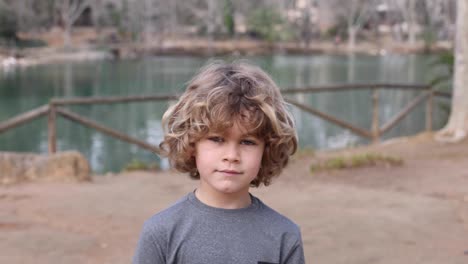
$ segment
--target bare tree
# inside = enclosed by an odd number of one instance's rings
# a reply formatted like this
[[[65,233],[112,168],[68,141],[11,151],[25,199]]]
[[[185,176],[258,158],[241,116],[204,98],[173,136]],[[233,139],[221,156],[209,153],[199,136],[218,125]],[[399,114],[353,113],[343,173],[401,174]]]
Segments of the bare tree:
[[[60,13],[63,25],[64,31],[64,46],[69,47],[71,44],[71,33],[73,25],[77,20],[86,8],[90,6],[89,0],[56,0],[56,6]]]
[[[44,27],[50,26],[52,20],[53,12],[53,0],[45,0],[41,1],[27,0],[18,1],[6,0],[0,0],[0,5],[6,6],[12,12],[16,15],[17,19],[18,27],[19,31],[24,31],[22,32],[38,29]]]
[[[18,19],[19,29],[27,31],[34,23],[35,17],[33,7],[32,9],[33,2],[29,0],[26,0],[22,1],[16,1],[12,2],[13,8],[16,12]]]
[[[143,32],[142,39],[145,44],[149,44],[150,43],[152,34],[156,31],[155,25],[156,26],[153,20],[158,18],[157,17],[157,11],[156,3],[153,2],[155,1],[149,0],[144,0],[143,3]]]
[[[457,142],[467,137],[468,131],[468,52],[468,30],[468,4],[466,0],[457,0],[456,32],[455,47],[455,66],[453,86],[452,104],[450,117],[447,125],[440,131],[436,135],[436,140],[444,142]]]
[[[326,3],[332,6],[335,13],[338,18],[344,19],[347,26],[348,40],[348,50],[352,52],[355,48],[356,40],[358,32],[361,30],[365,23],[373,13],[375,9],[376,0],[349,0],[345,1],[335,0],[331,0]]]
[[[177,10],[178,12],[177,5],[178,7],[177,2],[176,0],[171,0],[173,1],[168,1],[168,10],[170,15],[168,20],[169,22],[168,29],[170,30],[171,34],[177,34],[178,28],[178,15]]]
[[[451,19],[451,12],[453,12],[454,2],[451,0],[432,0],[428,1],[423,1],[425,9],[424,11],[425,15],[425,19],[427,31],[434,32],[434,38],[437,40],[442,38],[447,40],[452,34],[454,23],[453,19]]]
[[[216,27],[219,23],[219,12],[220,9],[218,5],[219,5],[219,1],[217,0],[207,0],[207,13],[205,16],[204,23],[207,29],[207,33],[210,41],[210,47],[211,45],[212,40],[213,42],[213,36],[215,32]]]
[[[407,26],[407,30],[408,36],[407,40],[409,45],[414,45],[416,41],[416,17],[417,19],[415,7],[416,9],[416,1],[418,0],[389,0],[388,2],[390,6],[395,7],[401,15],[403,19]]]
[[[374,7],[374,0],[350,0],[346,1],[349,8],[346,13],[346,18],[348,30],[348,50],[352,52],[355,48],[357,32],[362,29],[364,22],[368,19],[372,12]]]
[[[457,0],[448,0],[444,2],[444,19],[443,17],[444,25],[444,32],[446,35],[446,39],[452,40],[454,35],[453,34],[454,30],[456,7],[455,9],[456,1]]]
[[[298,25],[301,37],[304,42],[305,47],[309,47],[312,37],[314,24],[317,22],[315,17],[313,12],[314,10],[312,0],[306,0],[299,2],[302,4],[295,7],[300,10],[300,21],[297,23],[300,25]]]
[[[123,19],[123,25],[127,32],[131,34],[132,40],[139,41],[143,43],[148,44],[152,40],[153,36],[158,35],[158,23],[162,21],[160,11],[161,13],[160,1],[148,0],[124,0],[123,5],[123,11],[125,19]]]
[[[104,7],[103,4],[103,0],[94,0],[90,3],[92,10],[92,21],[94,28],[95,26],[95,30],[99,35],[99,33],[101,29],[100,18],[101,18]]]
[[[206,33],[209,41],[209,49],[211,50],[213,43],[215,33],[219,31],[222,27],[222,13],[223,1],[215,0],[185,0],[183,5],[181,5],[181,10],[186,17],[190,18],[190,22],[194,25],[198,26],[198,29]]]

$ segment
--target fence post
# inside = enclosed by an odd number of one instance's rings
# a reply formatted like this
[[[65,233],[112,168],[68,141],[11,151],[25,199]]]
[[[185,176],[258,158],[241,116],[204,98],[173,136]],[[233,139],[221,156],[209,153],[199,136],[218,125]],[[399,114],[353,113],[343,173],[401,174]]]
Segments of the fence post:
[[[428,132],[432,131],[432,124],[433,120],[432,116],[433,112],[433,101],[434,93],[432,89],[432,87],[430,87],[428,92],[429,94],[426,104],[426,131]]]
[[[380,133],[379,114],[379,90],[375,87],[372,92],[372,101],[373,109],[372,114],[373,112],[372,121],[372,129],[371,127],[372,133],[372,139],[373,143],[379,142],[380,140]]]
[[[54,103],[50,103],[48,118],[48,154],[52,154],[56,152],[56,106]]]

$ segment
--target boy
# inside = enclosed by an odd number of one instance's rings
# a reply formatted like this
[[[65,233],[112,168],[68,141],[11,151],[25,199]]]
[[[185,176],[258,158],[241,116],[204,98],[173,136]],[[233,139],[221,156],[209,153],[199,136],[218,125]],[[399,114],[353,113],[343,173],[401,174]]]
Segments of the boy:
[[[155,215],[145,222],[133,261],[135,264],[146,263],[240,264],[253,263],[305,263],[300,231],[297,225],[267,206],[257,198],[249,193],[249,186],[256,187],[262,184],[269,185],[272,178],[278,175],[288,162],[289,156],[295,152],[297,147],[297,138],[292,117],[287,108],[278,88],[268,75],[257,67],[242,63],[227,64],[218,62],[205,67],[190,82],[186,90],[177,103],[168,109],[162,119],[165,136],[160,146],[163,155],[168,157],[172,166],[179,171],[188,172],[192,179],[199,179],[199,187],[167,209]]]

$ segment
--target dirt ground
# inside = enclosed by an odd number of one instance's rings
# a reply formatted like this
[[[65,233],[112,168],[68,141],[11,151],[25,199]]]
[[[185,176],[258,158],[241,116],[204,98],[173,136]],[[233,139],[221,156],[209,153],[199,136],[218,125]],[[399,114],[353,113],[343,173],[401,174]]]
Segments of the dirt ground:
[[[455,264],[468,263],[468,140],[458,144],[445,145],[434,142],[428,133],[411,138],[402,138],[381,144],[342,151],[316,153],[315,158],[322,158],[330,155],[371,152],[398,156],[404,159],[404,165],[400,167],[373,167],[327,172],[311,175],[308,168],[314,158],[310,156],[296,157],[285,172],[269,187],[251,191],[272,207],[292,219],[301,226],[307,263],[386,264],[394,263]],[[150,173],[146,172],[134,172],[112,176],[95,176],[93,183],[27,183],[0,187],[0,263],[130,263],[143,221],[195,188],[197,182],[189,180],[186,176],[169,172]]]

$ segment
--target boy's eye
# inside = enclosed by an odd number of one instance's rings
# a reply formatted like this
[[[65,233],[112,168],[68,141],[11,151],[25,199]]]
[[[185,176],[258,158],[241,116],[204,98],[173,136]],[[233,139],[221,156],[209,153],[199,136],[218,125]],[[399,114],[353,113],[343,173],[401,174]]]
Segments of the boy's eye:
[[[253,140],[243,140],[242,139],[241,144],[246,145],[257,145],[257,143]]]
[[[213,137],[208,137],[208,140],[218,143],[219,143],[223,142],[223,138],[221,137],[215,136],[211,136]]]

